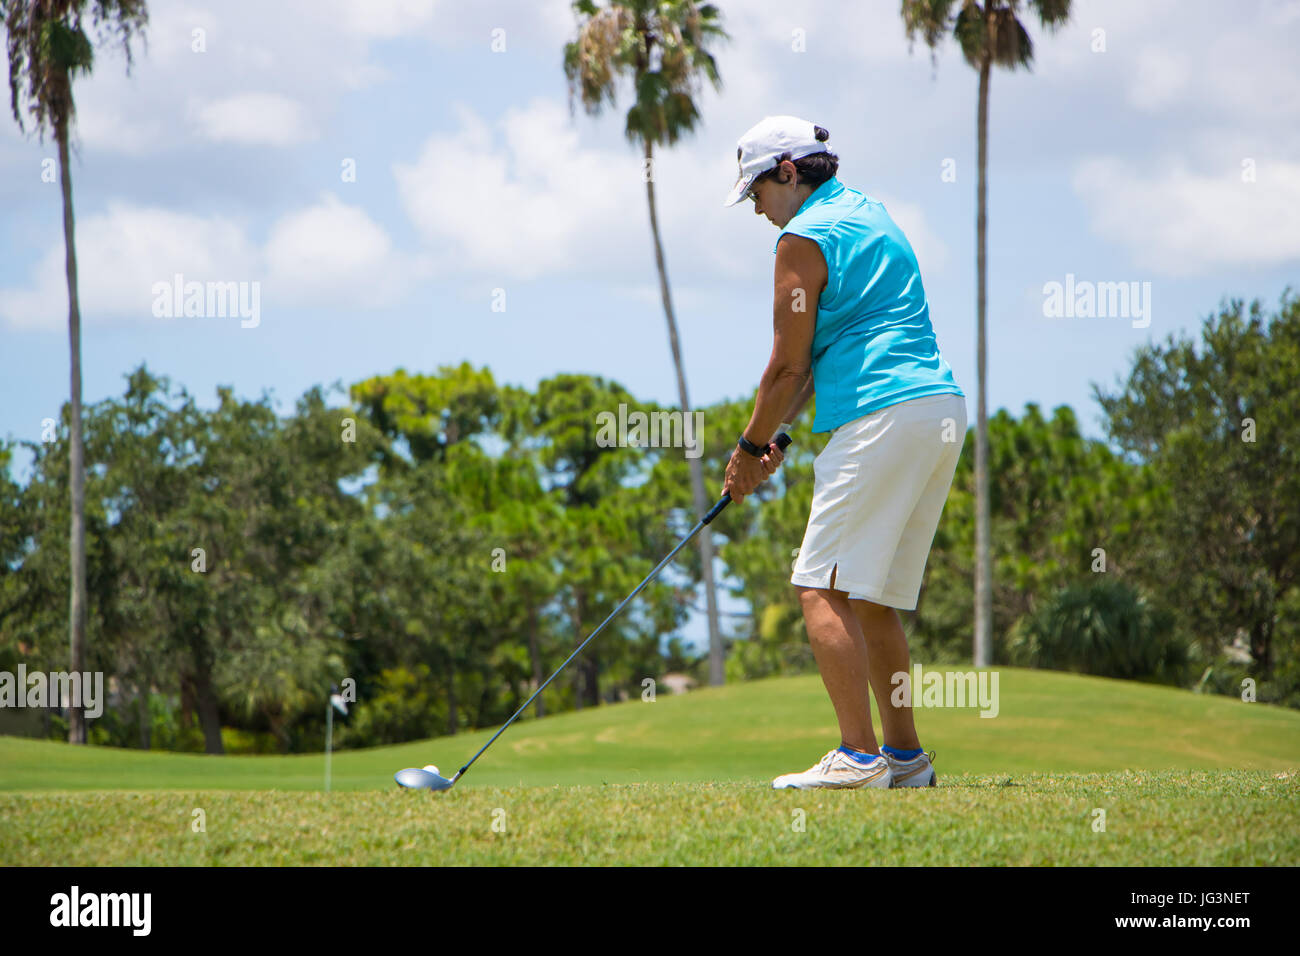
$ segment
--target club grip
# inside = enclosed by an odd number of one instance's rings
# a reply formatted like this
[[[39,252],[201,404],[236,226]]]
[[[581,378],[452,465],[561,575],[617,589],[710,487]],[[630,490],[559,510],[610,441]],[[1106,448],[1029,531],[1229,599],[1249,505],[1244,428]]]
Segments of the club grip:
[[[701,520],[701,524],[708,525],[732,500],[729,493],[725,493],[708,513]],[[792,442],[791,437],[786,432],[779,432],[772,442],[783,452]]]

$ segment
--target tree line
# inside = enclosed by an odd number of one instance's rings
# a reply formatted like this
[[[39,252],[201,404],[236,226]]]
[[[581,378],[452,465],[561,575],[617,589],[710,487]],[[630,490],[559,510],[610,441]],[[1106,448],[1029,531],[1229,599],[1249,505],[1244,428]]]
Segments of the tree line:
[[[654,171],[654,147],[669,148],[694,131],[702,118],[698,97],[705,83],[720,91],[723,81],[712,49],[729,39],[719,4],[688,0],[573,0],[574,37],[564,45],[561,58],[572,106],[577,99],[592,116],[615,104],[621,87],[630,87],[632,102],[625,114],[625,136],[642,151],[652,243],[682,413],[692,412],[657,212]],[[57,144],[68,297],[70,428],[67,440],[69,461],[69,554],[72,578],[68,610],[70,662],[76,672],[85,666],[87,573],[84,487],[86,475],[82,435],[80,313],[70,156],[76,115],[73,81],[94,71],[96,45],[120,48],[130,72],[134,40],[144,42],[150,18],[145,0],[0,0],[0,20],[5,30],[12,114],[20,129],[53,138]],[[976,664],[988,666],[992,630],[986,362],[986,183],[990,75],[994,66],[1012,70],[1033,63],[1033,42],[1020,17],[1020,0],[902,0],[900,10],[909,44],[922,38],[936,63],[938,47],[950,34],[979,78],[977,122],[977,359],[975,447],[977,545],[974,647]],[[713,532],[707,527],[697,536],[710,640],[709,682],[717,685],[723,681],[723,649],[713,571]],[[1053,31],[1069,21],[1071,0],[1026,0],[1043,29]],[[696,511],[707,504],[701,461],[689,459],[689,475]],[[86,730],[80,708],[72,708],[69,742],[85,743]]]
[[[339,746],[376,745],[488,726],[505,719],[697,520],[684,448],[609,444],[609,418],[621,405],[655,415],[681,410],[644,402],[601,376],[563,373],[524,390],[464,362],[423,374],[400,370],[340,388],[312,387],[288,412],[221,387],[211,408],[143,365],[127,375],[123,393],[85,407],[87,606],[86,670],[104,672],[110,701],[88,738],[102,744],[218,752],[320,749],[328,688],[349,680],[357,701],[339,733]],[[1183,336],[1138,349],[1127,377],[1110,391],[1094,385],[1108,440],[1085,439],[1072,408],[1003,410],[989,418],[995,663],[1060,669],[1224,692],[1300,707],[1300,421],[1300,303],[1288,293],[1275,311],[1231,301],[1203,321],[1200,343]],[[0,671],[66,671],[69,407],[51,441],[0,443]],[[779,474],[715,523],[724,582],[748,610],[730,617],[725,645],[728,680],[815,671],[789,572],[811,504],[813,459],[826,441],[802,427]],[[709,648],[693,649],[678,633],[693,609],[703,613],[699,553],[688,548],[535,704],[536,716],[624,699],[671,671],[709,680]],[[969,661],[975,526],[973,442],[967,436],[915,613],[904,615],[915,658],[928,663]],[[752,407],[753,395],[703,408],[702,463],[717,472]],[[65,713],[52,707],[37,714],[5,713],[6,731],[65,737]],[[32,459],[25,481],[15,475],[21,449]]]

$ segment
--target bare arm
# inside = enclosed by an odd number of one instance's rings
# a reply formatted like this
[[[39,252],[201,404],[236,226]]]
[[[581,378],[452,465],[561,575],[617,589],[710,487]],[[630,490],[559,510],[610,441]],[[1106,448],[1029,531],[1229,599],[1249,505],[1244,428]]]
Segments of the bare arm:
[[[812,342],[815,329],[817,302],[827,279],[825,262],[817,243],[803,237],[788,234],[779,243],[776,258],[774,300],[774,338],[773,351],[759,385],[755,408],[744,436],[761,446],[769,441],[781,423],[793,421],[813,394],[812,363]]]
[[[728,464],[723,489],[734,501],[740,501],[776,470],[784,456],[769,443],[782,422],[791,421],[812,394],[811,355],[818,299],[828,277],[825,262],[817,243],[802,237],[787,234],[779,243],[776,256],[774,305],[774,340],[772,354],[758,386],[754,411],[744,433],[745,438],[756,445],[769,447],[769,452],[759,459],[737,448]]]
[[[792,401],[781,421],[785,423],[794,423],[814,394],[814,379],[810,368],[807,374],[803,385]]]

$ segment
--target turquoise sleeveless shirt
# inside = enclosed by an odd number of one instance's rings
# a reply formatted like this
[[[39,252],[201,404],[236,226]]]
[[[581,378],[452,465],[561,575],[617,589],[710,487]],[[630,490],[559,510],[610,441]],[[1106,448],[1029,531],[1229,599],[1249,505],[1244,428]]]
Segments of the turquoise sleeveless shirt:
[[[790,233],[816,241],[826,261],[828,281],[818,300],[812,355],[816,410],[812,432],[826,432],[879,409],[918,397],[949,393],[963,395],[937,345],[917,261],[910,244],[879,201],[843,185],[834,177],[818,187],[804,202],[776,241]]]

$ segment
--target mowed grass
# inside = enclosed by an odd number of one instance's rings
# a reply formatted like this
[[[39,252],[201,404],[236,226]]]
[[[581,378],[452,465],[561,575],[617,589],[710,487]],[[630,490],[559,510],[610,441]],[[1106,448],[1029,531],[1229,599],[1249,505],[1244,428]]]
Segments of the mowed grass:
[[[1295,866],[1300,860],[1300,775],[1265,771],[1163,771],[1096,774],[957,775],[935,789],[777,792],[760,783],[624,784],[591,787],[459,788],[440,794],[416,791],[330,793],[238,792],[114,792],[0,795],[0,864],[9,865],[622,865],[1126,865]]]
[[[839,741],[833,714],[818,677],[779,678],[606,707],[513,725],[451,792],[437,794],[397,790],[391,775],[399,768],[435,763],[449,775],[474,753],[494,730],[333,756],[333,793],[325,794],[323,756],[212,757],[73,747],[53,742],[0,737],[0,809],[0,865],[734,864],[864,865],[909,864],[1298,865],[1300,853],[1300,712],[1150,685],[1047,672],[998,668],[998,715],[983,719],[977,707],[917,710],[922,744],[935,752],[941,787],[924,790],[773,793],[770,778],[809,766]]]

